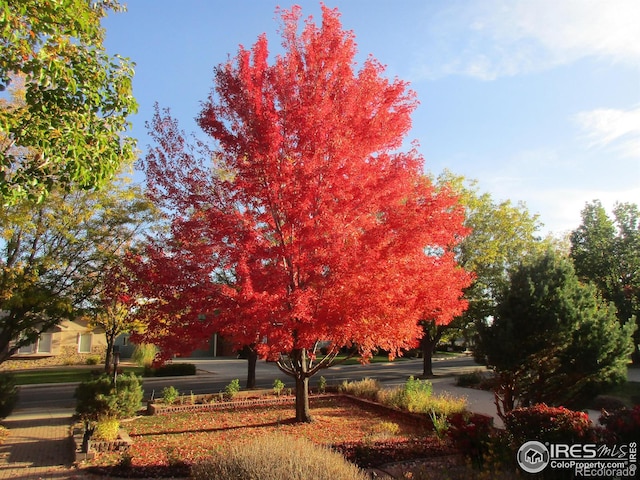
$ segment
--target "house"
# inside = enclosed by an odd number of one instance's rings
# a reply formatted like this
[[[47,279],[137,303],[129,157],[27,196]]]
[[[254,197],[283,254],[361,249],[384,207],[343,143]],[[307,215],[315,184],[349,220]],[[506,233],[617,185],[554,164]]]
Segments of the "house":
[[[103,361],[106,348],[106,339],[104,333],[100,330],[90,328],[86,320],[79,319],[75,320],[64,320],[48,331],[41,334],[36,342],[22,347],[8,360],[1,365],[5,369],[29,368],[47,366],[95,363]]]
[[[35,343],[22,347],[8,360],[0,364],[0,370],[9,370],[49,366],[88,364],[92,363],[96,364],[104,362],[106,347],[106,338],[103,329],[91,328],[86,320],[82,319],[75,320],[64,320],[50,330],[40,335]],[[233,351],[231,344],[215,333],[201,348],[183,357],[188,358],[198,357],[207,358],[238,355]],[[120,353],[120,358],[124,359],[131,358],[135,345],[129,341],[129,334],[123,334],[117,337],[115,344]]]

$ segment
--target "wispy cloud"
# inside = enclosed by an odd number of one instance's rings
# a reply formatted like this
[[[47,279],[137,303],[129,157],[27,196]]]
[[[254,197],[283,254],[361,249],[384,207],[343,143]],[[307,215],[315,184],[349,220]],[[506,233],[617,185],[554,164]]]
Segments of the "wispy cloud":
[[[640,104],[634,108],[629,110],[607,109],[605,108],[581,112],[575,115],[574,119],[585,134],[590,147],[603,147],[612,146],[617,149],[626,157],[640,157]]]
[[[576,61],[586,57],[593,57],[608,62],[629,65],[636,69],[640,62],[640,3],[636,0],[482,0],[473,2],[457,2],[435,15],[428,21],[418,75],[434,78],[451,74],[462,74],[485,80],[539,71]]]

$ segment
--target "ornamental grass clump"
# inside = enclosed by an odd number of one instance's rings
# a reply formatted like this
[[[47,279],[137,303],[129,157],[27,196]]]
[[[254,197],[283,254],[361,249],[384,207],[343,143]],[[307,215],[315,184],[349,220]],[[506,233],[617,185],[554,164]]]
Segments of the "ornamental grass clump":
[[[446,394],[434,395],[432,391],[432,384],[427,380],[415,379],[412,375],[403,386],[386,390],[381,390],[377,398],[379,402],[392,407],[414,413],[419,413],[447,417],[454,414],[462,412],[466,409],[467,403],[466,398],[462,397],[456,397]]]
[[[325,447],[316,445],[308,440],[276,433],[259,437],[248,444],[231,446],[227,451],[218,453],[207,460],[194,465],[191,471],[191,477],[196,480],[226,480],[231,479],[254,480],[365,480],[369,478],[362,470],[345,460],[340,454]]]
[[[379,395],[379,400],[383,403],[398,409],[419,413],[429,413],[432,394],[432,386],[431,381],[416,379],[411,375],[403,386],[386,391]]]
[[[365,378],[359,381],[348,382],[345,380],[338,388],[339,392],[371,400],[376,400],[381,389],[380,383],[375,379]]]

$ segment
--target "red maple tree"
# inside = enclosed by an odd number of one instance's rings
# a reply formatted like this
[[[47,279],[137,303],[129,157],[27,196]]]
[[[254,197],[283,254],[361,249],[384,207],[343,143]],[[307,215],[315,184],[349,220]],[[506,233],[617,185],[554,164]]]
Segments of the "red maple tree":
[[[323,7],[320,27],[309,18],[299,33],[300,8],[281,11],[283,52],[270,63],[266,36],[260,36],[250,50],[240,47],[237,57],[215,68],[214,87],[198,118],[199,127],[214,141],[208,143],[186,137],[167,111],[157,110],[149,128],[156,144],[143,161],[150,197],[168,213],[170,230],[133,261],[145,296],[153,300],[146,309],[149,325],[145,337],[162,346],[163,354],[195,346],[216,330],[240,345],[251,345],[259,355],[277,357],[279,367],[296,381],[296,420],[309,422],[308,379],[321,368],[329,366],[340,347],[352,347],[365,359],[380,347],[393,356],[415,346],[423,333],[419,321],[426,318],[445,324],[465,309],[462,290],[470,283],[470,275],[458,267],[451,249],[466,232],[463,227],[464,214],[451,191],[437,190],[423,173],[423,160],[415,149],[401,150],[418,100],[405,82],[384,78],[384,67],[370,56],[356,72],[354,34],[343,30],[336,10]],[[328,347],[327,357],[316,357],[319,342]]]

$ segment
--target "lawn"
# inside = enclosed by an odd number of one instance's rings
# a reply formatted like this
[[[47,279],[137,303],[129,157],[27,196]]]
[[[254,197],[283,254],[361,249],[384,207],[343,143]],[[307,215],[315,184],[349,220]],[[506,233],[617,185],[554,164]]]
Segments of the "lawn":
[[[187,413],[141,417],[122,424],[134,441],[126,460],[134,471],[158,474],[163,468],[171,473],[171,469],[185,464],[189,465],[226,450],[233,444],[244,444],[259,436],[276,433],[305,438],[319,445],[331,446],[342,453],[345,457],[363,467],[421,457],[431,457],[453,452],[451,446],[435,437],[427,421],[417,421],[416,417],[368,406],[343,397],[318,397],[310,399],[314,423],[293,423],[294,409],[292,404],[211,412]],[[121,462],[121,456],[116,453],[101,453],[92,461],[91,466],[107,467]]]
[[[103,372],[104,367],[99,365],[89,367],[85,366],[79,367],[35,369],[9,372],[15,379],[17,385],[26,385],[50,383],[78,383],[91,379],[95,372]],[[127,373],[134,372],[141,376],[145,368],[139,367],[125,367],[122,371]]]

